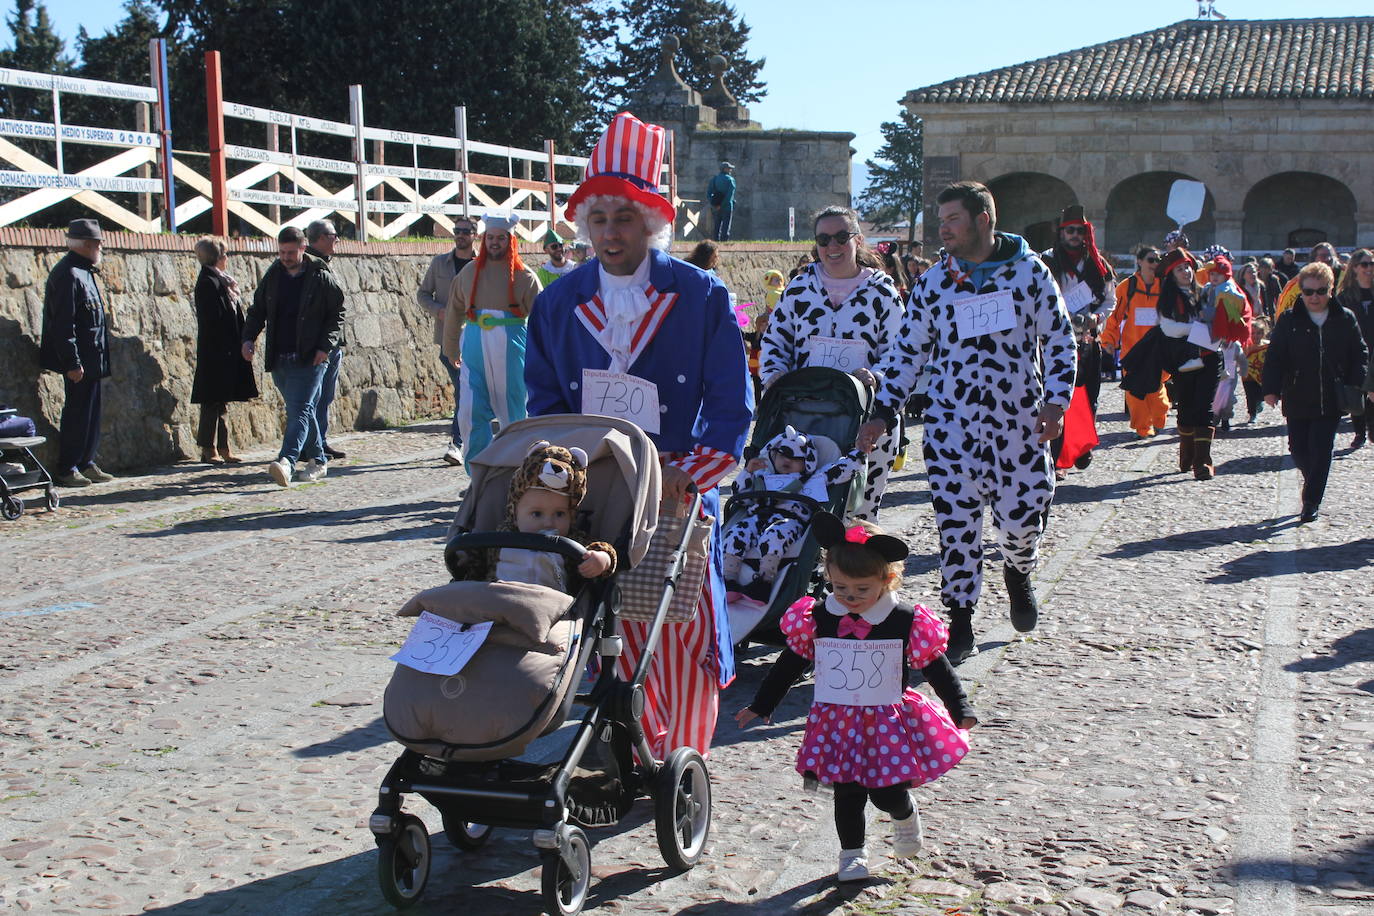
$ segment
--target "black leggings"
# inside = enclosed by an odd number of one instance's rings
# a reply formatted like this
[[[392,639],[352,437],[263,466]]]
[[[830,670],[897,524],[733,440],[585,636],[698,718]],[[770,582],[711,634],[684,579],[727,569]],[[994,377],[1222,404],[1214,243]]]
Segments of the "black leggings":
[[[1208,351],[1202,358],[1202,368],[1175,373],[1172,377],[1174,387],[1172,395],[1177,412],[1177,424],[1181,427],[1211,427],[1215,425],[1215,419],[1212,413],[1212,405],[1222,373],[1222,360],[1219,354]]]
[[[842,849],[859,849],[864,843],[866,818],[865,813],[866,802],[871,799],[875,807],[903,820],[913,815],[914,809],[906,783],[880,788],[867,788],[857,783],[834,783],[834,820]]]

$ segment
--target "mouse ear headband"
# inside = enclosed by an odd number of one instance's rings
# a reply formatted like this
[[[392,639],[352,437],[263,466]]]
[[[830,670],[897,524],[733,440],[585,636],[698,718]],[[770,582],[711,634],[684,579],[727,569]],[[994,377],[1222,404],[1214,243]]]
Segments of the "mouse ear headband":
[[[883,534],[872,534],[859,524],[846,529],[842,521],[832,513],[820,512],[814,516],[812,524],[813,533],[818,543],[824,548],[828,549],[838,544],[845,543],[860,545],[876,552],[885,562],[894,563],[905,559],[909,553],[908,547],[898,538]]]

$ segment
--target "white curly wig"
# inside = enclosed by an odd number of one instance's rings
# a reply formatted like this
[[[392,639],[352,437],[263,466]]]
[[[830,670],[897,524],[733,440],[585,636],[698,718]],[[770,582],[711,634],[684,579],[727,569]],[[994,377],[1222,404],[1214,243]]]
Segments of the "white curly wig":
[[[577,216],[574,222],[578,240],[590,245],[590,236],[586,219],[591,212],[598,208],[609,211],[617,210],[625,202],[631,203],[644,217],[646,226],[650,234],[650,246],[666,252],[669,250],[672,242],[673,226],[658,210],[644,203],[627,198],[613,195],[589,195],[578,203]]]

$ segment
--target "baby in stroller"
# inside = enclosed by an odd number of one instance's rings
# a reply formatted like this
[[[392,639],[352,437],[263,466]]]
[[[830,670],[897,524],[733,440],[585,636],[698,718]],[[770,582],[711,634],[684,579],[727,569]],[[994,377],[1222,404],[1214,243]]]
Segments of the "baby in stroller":
[[[589,542],[586,533],[573,528],[574,517],[587,492],[587,455],[581,447],[565,448],[541,439],[533,443],[523,462],[511,479],[504,520],[498,530],[568,537],[583,545],[588,552],[578,563],[548,551],[511,548],[456,552],[457,578],[473,581],[521,582],[542,585],[568,593],[570,577],[576,575],[588,580],[608,577],[616,571],[616,551],[605,541]]]
[[[811,501],[779,499],[752,503],[723,531],[724,575],[728,586],[746,587],[755,582],[772,583],[787,550],[804,535],[814,510]],[[823,467],[818,467],[817,449],[812,437],[789,425],[765,445],[762,454],[746,464],[746,475],[737,488],[739,492],[761,491],[798,494],[822,505],[828,500],[828,487],[848,481],[866,465],[863,453],[853,449]],[[757,557],[757,573],[745,560]]]

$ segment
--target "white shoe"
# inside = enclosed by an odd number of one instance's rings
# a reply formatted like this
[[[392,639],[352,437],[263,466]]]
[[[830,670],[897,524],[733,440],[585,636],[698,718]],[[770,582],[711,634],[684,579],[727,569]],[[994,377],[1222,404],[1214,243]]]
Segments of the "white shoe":
[[[839,857],[839,866],[837,876],[838,882],[852,882],[866,880],[870,874],[867,865],[866,848],[841,850]]]
[[[922,827],[919,812],[913,807],[913,814],[904,820],[893,818],[893,855],[900,858],[909,858],[918,855],[923,845]]]
[[[443,454],[442,459],[450,465],[457,466],[461,466],[463,462],[462,454],[459,448],[455,445],[450,444]]]
[[[268,472],[272,479],[281,487],[288,487],[294,470],[293,464],[283,457],[275,460],[268,465]]]
[[[311,459],[301,473],[302,480],[309,482],[314,482],[326,476],[328,467],[327,463],[316,459]]]

